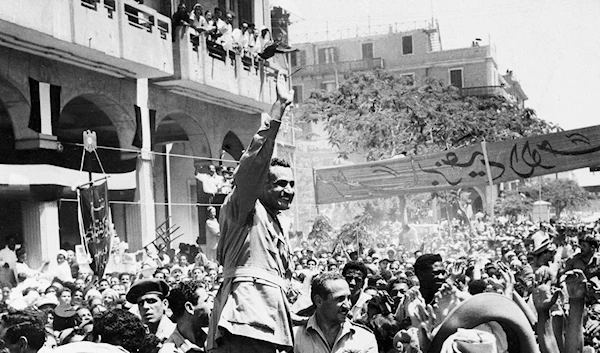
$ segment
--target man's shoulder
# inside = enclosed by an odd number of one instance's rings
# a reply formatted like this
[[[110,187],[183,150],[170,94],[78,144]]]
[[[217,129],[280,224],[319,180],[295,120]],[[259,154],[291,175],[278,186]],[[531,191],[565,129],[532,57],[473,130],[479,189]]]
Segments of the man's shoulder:
[[[350,320],[349,322],[351,329],[352,329],[357,333],[362,335],[363,334],[368,334],[373,335],[373,331],[367,326],[364,324],[360,322],[355,322]]]

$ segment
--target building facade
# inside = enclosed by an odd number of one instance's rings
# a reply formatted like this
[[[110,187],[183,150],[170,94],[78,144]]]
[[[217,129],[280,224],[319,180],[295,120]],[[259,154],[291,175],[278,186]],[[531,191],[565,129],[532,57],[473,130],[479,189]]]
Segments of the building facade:
[[[349,36],[335,40],[306,43],[292,43],[294,47],[300,49],[291,58],[296,103],[300,104],[309,96],[311,91],[319,89],[329,91],[336,89],[346,73],[383,69],[396,75],[405,77],[407,82],[414,85],[421,85],[431,78],[435,78],[445,85],[453,85],[459,88],[464,95],[489,96],[501,96],[523,108],[527,97],[512,72],[500,73],[495,58],[495,51],[492,45],[482,45],[479,40],[474,40],[468,47],[447,50],[443,50],[439,27],[436,21],[418,23],[409,23],[399,26],[390,26],[388,33],[372,35]],[[336,154],[330,146],[324,147],[328,136],[318,126],[304,125],[302,129],[304,138],[297,138],[299,170],[309,174],[312,168],[337,164]],[[469,191],[474,212],[482,211],[492,214],[496,189],[484,186]],[[307,217],[301,217],[300,222],[306,226],[316,215],[316,209],[307,206],[303,213]],[[306,205],[314,204],[314,194],[307,193],[299,203]],[[310,185],[298,186],[314,190],[310,176],[299,179],[309,181]],[[312,158],[304,158],[299,155],[308,151],[310,156],[319,156],[319,162]],[[327,208],[322,206],[321,212]]]
[[[226,49],[202,36],[195,42],[190,27],[171,28],[170,11],[177,7],[175,1],[93,0],[37,0],[28,2],[26,11],[12,2],[1,2],[0,7],[0,152],[0,238],[12,234],[26,245],[32,266],[38,266],[45,259],[55,258],[60,246],[67,248],[80,243],[74,188],[88,181],[108,176],[113,224],[121,240],[128,242],[132,251],[140,249],[154,240],[156,227],[162,224],[178,226],[176,243],[195,244],[204,231],[205,205],[209,200],[195,176],[195,171],[206,172],[209,165],[234,166],[276,97],[275,85],[276,71],[266,62]],[[202,1],[206,10],[219,6],[237,15],[234,27],[243,19],[258,24],[271,24],[268,0]],[[98,154],[83,152],[83,133],[86,129],[96,133]]]

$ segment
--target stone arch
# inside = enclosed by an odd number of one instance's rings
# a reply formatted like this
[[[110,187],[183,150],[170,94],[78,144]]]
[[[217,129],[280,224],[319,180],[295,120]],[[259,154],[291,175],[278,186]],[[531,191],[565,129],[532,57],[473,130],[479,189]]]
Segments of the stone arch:
[[[223,140],[222,146],[222,150],[232,156],[235,160],[239,161],[243,153],[245,147],[244,146],[236,134],[231,131],[229,131],[225,136]]]
[[[154,134],[154,145],[171,142],[189,141],[194,156],[212,157],[209,140],[204,130],[199,123],[187,114],[180,112],[172,112],[164,116],[157,122]]]
[[[486,207],[487,201],[485,189],[485,187],[481,188],[482,187],[474,187],[471,189],[475,191],[475,193],[472,193],[472,201],[474,212],[481,212],[485,213],[488,211]]]
[[[82,136],[82,132],[89,129],[96,132],[98,139],[98,145],[119,148],[126,148],[131,147],[131,142],[135,133],[135,126],[134,119],[129,115],[125,109],[112,99],[101,94],[93,93],[85,93],[72,98],[63,106],[58,125],[55,130],[55,135],[59,137],[59,140],[81,143]]]
[[[30,108],[30,104],[24,95],[18,90],[17,86],[4,77],[0,76],[0,135],[3,141],[0,141],[0,145],[2,149],[6,148],[15,149],[14,140],[24,134],[20,127],[24,127],[28,126]]]
[[[210,160],[186,157],[212,157],[209,140],[204,130],[197,121],[187,114],[182,112],[170,112],[161,118],[157,124],[153,137],[153,149],[157,154],[154,159],[153,167],[154,175],[154,192],[158,203],[164,202],[165,206],[159,205],[155,207],[156,216],[159,223],[164,220],[170,226],[176,226],[183,235],[177,238],[171,246],[177,248],[178,243],[195,244],[198,237],[203,231],[203,224],[199,219],[205,220],[204,210],[194,206],[188,206],[197,203],[206,203],[206,196],[201,192],[202,188],[201,184],[194,178],[195,172],[201,170],[201,167],[213,163]],[[165,148],[170,143],[170,149]],[[166,206],[169,201],[171,206]],[[170,154],[165,153],[169,150]]]

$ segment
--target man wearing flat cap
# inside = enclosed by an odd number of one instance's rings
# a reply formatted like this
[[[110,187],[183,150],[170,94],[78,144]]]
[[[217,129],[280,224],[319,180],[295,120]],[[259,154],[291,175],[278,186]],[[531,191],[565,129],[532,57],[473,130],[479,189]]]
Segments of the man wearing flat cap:
[[[137,305],[142,322],[147,326],[150,332],[154,334],[162,341],[166,340],[174,332],[176,325],[166,316],[166,310],[168,306],[168,302],[166,298],[169,293],[169,286],[165,281],[157,279],[142,280],[133,284],[126,296],[127,301]]]

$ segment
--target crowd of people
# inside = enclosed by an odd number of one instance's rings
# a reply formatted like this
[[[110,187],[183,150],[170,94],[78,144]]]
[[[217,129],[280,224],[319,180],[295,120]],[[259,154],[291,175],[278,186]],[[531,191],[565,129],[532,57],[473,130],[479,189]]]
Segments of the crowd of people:
[[[293,92],[286,92],[282,77],[278,77],[278,99],[242,157],[233,177],[234,185],[220,209],[219,224],[220,233],[214,259],[185,246],[169,255],[148,253],[140,265],[140,272],[105,273],[100,278],[73,261],[70,253],[61,249],[55,262],[32,270],[12,238],[0,252],[0,267],[17,273],[15,287],[3,283],[0,322],[0,350],[12,352],[216,352],[415,352],[594,352],[600,348],[600,294],[598,242],[600,222],[590,224],[551,222],[538,224],[505,222],[495,223],[478,216],[473,222],[443,222],[422,238],[410,225],[402,225],[395,241],[388,244],[358,244],[353,249],[342,243],[333,249],[313,249],[307,241],[299,248],[291,248],[288,236],[290,227],[282,211],[289,209],[294,196],[294,177],[288,162],[272,157],[276,137],[284,110],[292,102]]]
[[[439,245],[443,253],[423,253],[422,248],[407,253],[403,244],[380,249],[375,244],[350,250],[338,247],[333,251],[314,251],[307,242],[303,248],[294,249],[291,259],[295,265],[287,298],[291,303],[296,351],[322,351],[311,337],[310,327],[316,326],[317,312],[322,309],[328,292],[343,296],[333,312],[349,318],[360,338],[338,342],[334,351],[333,341],[327,349],[334,352],[341,347],[365,347],[365,351],[379,352],[426,351],[436,333],[436,329],[455,307],[482,293],[495,293],[510,299],[527,317],[542,352],[564,352],[579,338],[589,352],[600,348],[600,283],[597,276],[600,264],[597,251],[600,223],[584,225],[551,224],[529,225],[485,223],[485,231],[461,240],[461,247],[451,247],[457,236],[443,237],[450,230],[438,229],[438,237],[449,240]],[[111,273],[99,279],[88,272],[73,268],[72,279],[53,277],[51,281],[28,282],[37,274],[20,272],[19,286],[2,285],[3,327],[25,322],[31,323],[17,327],[15,333],[3,338],[7,344],[24,334],[32,348],[57,349],[74,342],[89,342],[90,347],[118,345],[130,352],[176,351],[185,342],[199,351],[204,350],[213,302],[226,277],[220,264],[208,260],[201,251],[189,260],[189,249],[183,247],[165,263],[158,259],[151,278],[142,278],[139,273]],[[498,352],[508,352],[515,339],[507,329],[494,321],[478,326],[478,330],[492,335]],[[58,261],[73,265],[72,254],[61,251]],[[469,234],[469,228],[458,224],[453,231],[457,234]],[[0,254],[7,254],[15,241],[11,236],[7,246]],[[326,286],[343,280],[346,286]],[[15,264],[23,264],[21,255]],[[47,284],[36,288],[32,283]],[[41,333],[33,336],[37,326]],[[494,297],[487,305],[494,305]]]
[[[266,52],[270,51],[269,47],[277,46],[268,27],[263,25],[257,28],[255,24],[244,21],[240,21],[238,28],[234,27],[235,14],[227,13],[218,7],[214,8],[213,13],[209,10],[204,10],[202,4],[196,3],[190,11],[184,3],[180,3],[172,18],[173,36],[174,41],[177,35],[177,27],[188,27],[193,31],[192,38],[192,42],[197,46],[201,39],[206,39],[212,42],[220,45],[227,50],[232,50],[244,56],[264,56]]]

